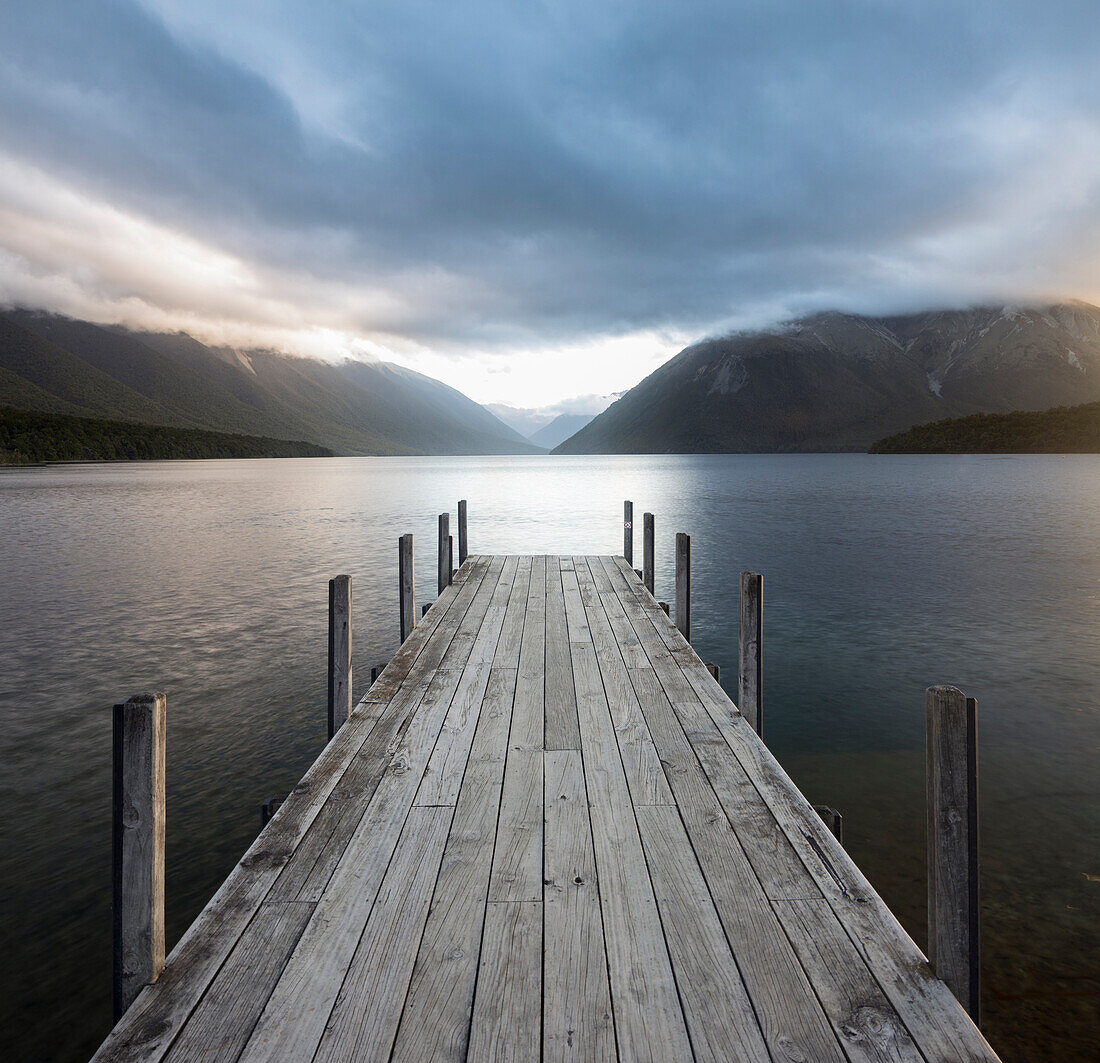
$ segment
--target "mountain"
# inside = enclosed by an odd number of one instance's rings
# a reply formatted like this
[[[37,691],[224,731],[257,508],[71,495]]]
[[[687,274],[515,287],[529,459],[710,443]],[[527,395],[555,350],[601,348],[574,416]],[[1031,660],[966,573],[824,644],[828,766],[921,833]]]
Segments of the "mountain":
[[[529,441],[550,450],[562,443],[590,422],[595,414],[567,414],[563,413],[554,418],[551,422],[529,436]]]
[[[970,413],[1036,409],[1100,399],[1100,308],[1074,302],[1037,308],[998,307],[875,318],[832,312],[822,313],[772,329],[707,340],[684,349],[556,449],[560,453],[733,452],[864,450],[874,441],[917,424]]]
[[[16,310],[0,314],[0,405],[36,411],[306,441],[346,454],[426,454],[532,453],[541,451],[478,404],[439,382],[390,363],[347,361],[335,364],[264,350],[240,350],[205,345],[185,334],[137,332],[29,310]]]
[[[532,438],[534,434],[549,424],[556,417],[555,413],[540,409],[519,408],[502,403],[486,404],[486,408],[502,421],[526,439]]]
[[[1058,407],[1042,411],[1020,411],[1004,414],[978,414],[917,426],[905,432],[878,441],[870,447],[871,453],[890,454],[934,453],[1100,453],[1100,401],[1071,407]]]

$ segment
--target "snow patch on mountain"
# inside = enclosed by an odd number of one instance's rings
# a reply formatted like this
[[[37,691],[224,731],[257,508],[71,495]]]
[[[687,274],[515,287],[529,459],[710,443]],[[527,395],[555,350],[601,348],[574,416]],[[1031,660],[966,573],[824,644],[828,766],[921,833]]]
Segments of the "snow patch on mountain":
[[[714,381],[708,391],[708,395],[715,394],[729,395],[737,393],[748,383],[749,375],[743,360],[739,356],[723,361],[716,374]]]

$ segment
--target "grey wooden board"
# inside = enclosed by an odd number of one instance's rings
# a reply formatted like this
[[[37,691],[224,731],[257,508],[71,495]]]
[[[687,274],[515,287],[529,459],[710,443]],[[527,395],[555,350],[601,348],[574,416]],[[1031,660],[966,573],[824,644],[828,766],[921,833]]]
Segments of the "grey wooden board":
[[[615,1058],[615,1041],[592,837],[580,750],[549,751],[545,752],[544,957],[543,1062],[601,1063]]]
[[[470,557],[172,953],[158,982],[142,990],[97,1054],[97,1060],[465,1060],[507,1059],[582,1060],[996,1060],[980,1034],[889,911],[621,557]]]
[[[408,843],[399,846],[385,876],[379,895],[340,990],[315,1057],[315,1063],[337,1063],[344,1060],[378,1058],[387,1055],[397,1029],[416,952],[439,869],[452,812],[448,807],[424,807],[411,810],[405,828]],[[379,970],[387,972],[384,981],[378,978]]]
[[[513,903],[491,903],[487,909],[476,1000],[471,1023],[469,1059],[502,1062],[539,1059],[541,1038],[542,956],[543,915],[541,902]]]
[[[897,1013],[873,978],[826,900],[776,901],[776,911],[850,1060],[901,1063],[919,1063],[922,1057]]]
[[[239,940],[182,1033],[172,1046],[166,1058],[174,1063],[189,1061],[236,1061],[257,1022],[256,1002],[270,994],[313,911],[313,904],[301,902],[272,902],[263,904]]]
[[[695,1059],[722,1063],[729,1059],[769,1063],[769,1054],[739,969],[677,810],[668,806],[638,807],[638,822],[645,845],[658,902],[691,1035]]]
[[[545,628],[546,635],[544,692],[545,732],[544,746],[547,750],[580,748],[580,738],[567,625],[560,559],[553,557],[548,559]]]
[[[468,771],[458,800],[431,909],[420,946],[393,1054],[394,1061],[465,1060],[478,966],[507,743],[515,691],[517,669],[493,669],[474,740]]]
[[[597,658],[627,780],[634,803],[640,805],[672,803],[672,797],[655,747],[631,684],[624,661],[585,559],[575,559],[580,592]]]

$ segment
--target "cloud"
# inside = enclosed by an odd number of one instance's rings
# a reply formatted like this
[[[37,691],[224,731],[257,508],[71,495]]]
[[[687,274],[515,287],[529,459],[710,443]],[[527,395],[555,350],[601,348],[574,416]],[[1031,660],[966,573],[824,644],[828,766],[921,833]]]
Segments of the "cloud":
[[[1100,247],[1100,24],[1092,2],[965,4],[940,0],[745,0],[739,3],[554,3],[303,2],[183,0],[45,0],[0,6],[0,298],[36,294],[101,318],[142,314],[186,327],[273,336],[334,350],[358,343],[488,397],[537,404],[581,391],[606,393],[634,383],[679,339],[829,306],[874,312],[985,300],[1100,296],[1095,270]]]

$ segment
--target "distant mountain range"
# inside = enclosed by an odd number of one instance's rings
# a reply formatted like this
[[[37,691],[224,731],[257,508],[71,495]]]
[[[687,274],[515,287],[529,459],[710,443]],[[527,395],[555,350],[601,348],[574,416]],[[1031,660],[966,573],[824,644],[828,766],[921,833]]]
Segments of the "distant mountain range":
[[[488,404],[487,408],[530,442],[549,450],[568,438],[593,419],[596,413],[556,413],[543,409],[518,408],[503,404]]]
[[[137,332],[29,310],[0,312],[0,405],[24,410],[305,441],[345,454],[477,454],[536,453],[542,451],[483,407],[441,382],[389,363],[348,361],[336,364],[264,350],[245,350],[208,346],[183,333]]]
[[[530,442],[547,449],[552,449],[565,441],[590,422],[595,415],[591,414],[563,414],[558,415],[549,423],[528,437]]]
[[[1037,308],[998,307],[875,318],[833,312],[823,313],[772,329],[707,340],[686,348],[556,448],[556,453],[642,453],[866,450],[876,440],[919,424],[967,414],[1043,409],[1100,400],[1100,309],[1084,302],[1072,302]]]

